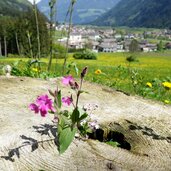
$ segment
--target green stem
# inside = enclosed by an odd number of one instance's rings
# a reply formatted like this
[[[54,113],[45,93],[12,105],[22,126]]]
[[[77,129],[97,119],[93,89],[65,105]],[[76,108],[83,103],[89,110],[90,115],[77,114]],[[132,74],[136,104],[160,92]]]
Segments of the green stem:
[[[82,87],[83,82],[83,78],[81,78],[80,85],[80,87],[77,93],[76,103],[75,108],[78,108],[78,105],[80,94]]]
[[[69,15],[70,13],[69,20],[69,25],[67,39],[66,46],[66,50],[64,60],[62,72],[62,75],[64,75],[66,67],[66,64],[68,56],[69,42],[70,35],[71,31],[72,21],[72,16],[74,8],[74,6],[75,2],[71,2],[71,6],[69,10],[70,11]]]

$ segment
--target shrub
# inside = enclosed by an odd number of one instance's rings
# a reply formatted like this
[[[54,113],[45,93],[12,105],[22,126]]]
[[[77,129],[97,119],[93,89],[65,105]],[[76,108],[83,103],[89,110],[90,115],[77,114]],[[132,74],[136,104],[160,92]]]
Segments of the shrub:
[[[83,59],[92,60],[96,60],[97,59],[97,55],[94,53],[90,51],[86,51],[82,52],[78,52],[73,55],[74,58],[77,59]]]
[[[135,56],[131,56],[133,55],[129,56],[125,59],[129,62],[138,62],[138,61]]]
[[[74,53],[78,52],[82,52],[86,49],[79,49],[69,48],[68,51],[68,53]]]
[[[23,58],[25,56],[21,55],[13,54],[8,54],[8,58]]]
[[[56,43],[58,44],[53,44],[53,58],[64,59],[65,57],[65,53],[66,49],[65,46],[62,45],[62,44]]]

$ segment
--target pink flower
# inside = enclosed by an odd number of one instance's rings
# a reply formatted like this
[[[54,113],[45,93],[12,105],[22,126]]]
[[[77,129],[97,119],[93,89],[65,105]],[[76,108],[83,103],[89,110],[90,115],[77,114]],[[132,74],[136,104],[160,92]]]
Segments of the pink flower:
[[[47,96],[49,95],[41,95],[43,96],[39,96],[36,101],[36,102],[40,107],[41,108],[48,108],[46,109],[53,111],[51,112],[55,112],[55,109],[53,108],[53,104],[52,100]]]
[[[30,110],[34,111],[35,113],[39,113],[39,109],[37,105],[33,103],[29,105]]]
[[[90,122],[89,125],[92,130],[94,130],[99,129],[99,125],[98,125],[97,121],[92,121],[94,122]]]
[[[71,97],[63,97],[62,100],[63,105],[67,106],[71,106],[70,105],[72,102],[73,101]]]
[[[77,82],[75,82],[69,81],[69,84],[71,88],[72,89],[76,90],[77,89],[78,91],[79,87],[79,86]]]
[[[48,111],[55,112],[55,109],[53,108],[53,104],[52,100],[47,96],[49,95],[41,95],[43,96],[39,96],[36,101],[36,103],[34,103],[30,104],[29,108],[36,113],[39,113],[40,111],[41,116],[44,117],[45,117],[48,112]]]
[[[62,83],[65,85],[69,85],[69,82],[73,82],[73,80],[74,80],[72,76],[68,75],[70,76],[66,76],[62,78]]]

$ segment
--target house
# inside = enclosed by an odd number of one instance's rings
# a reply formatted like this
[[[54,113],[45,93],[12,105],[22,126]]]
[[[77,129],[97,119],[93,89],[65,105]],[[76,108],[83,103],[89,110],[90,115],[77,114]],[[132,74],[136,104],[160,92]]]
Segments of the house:
[[[117,52],[125,52],[124,45],[123,43],[117,43]]]
[[[98,51],[101,52],[116,52],[117,50],[117,44],[101,43],[102,44],[98,45]]]
[[[106,43],[111,43],[109,44],[114,43],[116,42],[116,39],[112,38],[105,38],[101,40],[103,41],[101,42]]]
[[[155,44],[143,44],[145,45],[140,45],[140,47],[141,51],[146,52],[152,52],[157,51],[157,45]]]
[[[73,49],[83,49],[84,48],[84,44],[81,42],[71,42],[73,43],[69,43],[69,47]]]
[[[100,35],[97,33],[89,33],[88,35],[87,33],[87,38],[90,40],[96,41],[100,39]]]
[[[169,42],[165,44],[165,49],[167,49],[171,50],[171,42]]]
[[[135,37],[135,35],[133,34],[128,34],[123,37],[126,39],[134,39]]]
[[[116,52],[124,52],[124,48],[123,44],[119,43],[120,44],[116,43],[100,43],[102,44],[98,45],[98,51],[101,52],[111,52],[109,53]]]
[[[115,39],[121,39],[122,37],[122,35],[121,34],[117,34],[113,37],[115,37]]]
[[[70,48],[77,49],[83,49],[84,47],[85,42],[84,41],[82,38],[82,37],[81,33],[77,32],[72,32],[70,35],[69,40],[69,44]]]
[[[95,41],[91,42],[92,44],[92,51],[94,52],[98,52],[98,50],[99,42]]]
[[[82,35],[79,33],[71,33],[69,39],[69,41],[72,45],[72,43],[81,42],[82,40]]]
[[[94,31],[89,32],[91,31],[83,31],[79,33],[81,34],[83,39],[84,39],[92,41],[96,41],[100,39],[101,38],[99,33]]]

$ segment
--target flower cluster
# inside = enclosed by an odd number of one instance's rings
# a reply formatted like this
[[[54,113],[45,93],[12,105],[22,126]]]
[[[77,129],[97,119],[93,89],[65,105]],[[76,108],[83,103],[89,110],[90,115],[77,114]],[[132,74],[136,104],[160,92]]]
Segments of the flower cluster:
[[[49,95],[41,95],[43,96],[38,96],[38,97],[35,103],[31,103],[29,106],[30,110],[34,111],[36,114],[40,113],[42,117],[45,117],[49,111],[54,113],[56,110],[54,109],[52,100],[47,96]]]
[[[87,113],[88,109],[89,108],[91,112],[93,108],[88,107],[87,110],[81,111],[83,110],[79,110],[78,104],[80,96],[80,95],[85,92],[82,90],[82,86],[84,78],[87,72],[87,67],[85,67],[82,71],[80,75],[80,84],[77,83],[71,75],[63,77],[62,79],[62,83],[67,86],[69,86],[73,90],[76,95],[76,99],[74,101],[72,94],[70,96],[62,97],[61,94],[61,90],[58,90],[58,87],[54,92],[50,90],[49,91],[50,95],[54,98],[54,102],[47,96],[49,95],[43,95],[38,97],[35,103],[30,104],[29,108],[37,114],[39,112],[42,117],[46,116],[48,112],[54,113],[54,116],[53,123],[56,123],[58,128],[57,131],[58,131],[59,143],[59,150],[60,154],[64,152],[68,147],[71,143],[77,133],[81,136],[84,137],[88,137],[88,133],[92,133],[94,131],[99,128],[99,126],[97,122],[97,120],[91,118],[90,114]],[[68,110],[62,111],[62,103],[64,106],[68,106],[73,105],[73,110],[69,111]]]
[[[39,72],[38,68],[32,68],[32,71],[35,72]]]
[[[62,100],[63,105],[66,106],[70,106],[73,100],[72,97],[70,97],[66,96],[68,97],[63,97]]]
[[[152,88],[152,83],[148,82],[146,84],[147,87]]]
[[[99,69],[98,68],[95,72],[95,74],[101,74],[103,72]]]
[[[170,90],[171,88],[171,83],[169,82],[163,82],[162,85],[168,90]]]

